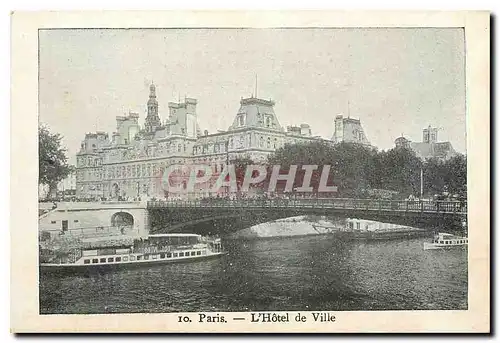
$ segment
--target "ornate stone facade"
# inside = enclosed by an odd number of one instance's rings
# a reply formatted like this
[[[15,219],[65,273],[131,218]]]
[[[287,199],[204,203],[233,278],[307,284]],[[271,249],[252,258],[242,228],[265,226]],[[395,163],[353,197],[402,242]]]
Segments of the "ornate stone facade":
[[[249,158],[257,163],[264,162],[270,153],[288,143],[298,143],[324,139],[312,135],[309,125],[303,124],[298,127],[289,126],[286,130],[281,126],[275,113],[273,101],[251,97],[240,100],[240,107],[231,126],[227,130],[211,134],[207,132],[201,133],[197,122],[196,99],[188,98],[178,103],[168,103],[169,118],[162,125],[158,111],[158,103],[156,99],[156,87],[151,85],[144,130],[140,127],[138,121],[139,115],[135,113],[116,117],[117,129],[109,141],[108,134],[101,132],[87,134],[77,155],[77,196],[81,198],[122,198],[150,197],[163,198],[162,173],[166,167],[175,164],[204,164],[211,167],[214,175],[220,173],[226,164],[236,158]]]

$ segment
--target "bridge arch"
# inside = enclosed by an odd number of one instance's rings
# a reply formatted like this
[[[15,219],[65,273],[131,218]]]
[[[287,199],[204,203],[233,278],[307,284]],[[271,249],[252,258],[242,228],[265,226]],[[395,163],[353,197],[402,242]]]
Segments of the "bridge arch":
[[[116,227],[122,229],[129,229],[134,227],[134,217],[130,212],[124,211],[120,211],[115,213],[111,216],[111,225],[112,227]]]

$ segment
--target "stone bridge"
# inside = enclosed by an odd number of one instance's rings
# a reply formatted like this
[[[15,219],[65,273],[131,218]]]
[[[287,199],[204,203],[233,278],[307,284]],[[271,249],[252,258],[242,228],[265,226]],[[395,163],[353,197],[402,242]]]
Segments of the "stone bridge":
[[[326,199],[242,199],[238,200],[212,199],[177,201],[128,202],[124,201],[87,203],[88,202],[60,203],[56,207],[39,217],[39,230],[46,235],[83,236],[89,237],[125,234],[137,236],[145,236],[149,233],[190,232],[205,234],[226,234],[258,224],[274,220],[302,215],[317,216],[325,216],[333,219],[350,218],[373,220],[396,224],[413,226],[432,230],[441,229],[448,231],[458,231],[462,229],[462,223],[467,217],[467,206],[466,202],[448,201],[402,201],[330,198]]]
[[[195,232],[203,234],[221,234],[234,232],[240,229],[278,219],[302,215],[323,216],[334,218],[356,218],[417,227],[431,230],[442,229],[449,231],[457,231],[462,230],[462,223],[467,217],[467,203],[456,201],[407,201],[379,200],[363,199],[315,198],[313,199],[243,199],[237,200],[215,199],[208,199],[185,201],[151,201],[147,203],[149,218],[150,231],[155,233],[178,232]]]

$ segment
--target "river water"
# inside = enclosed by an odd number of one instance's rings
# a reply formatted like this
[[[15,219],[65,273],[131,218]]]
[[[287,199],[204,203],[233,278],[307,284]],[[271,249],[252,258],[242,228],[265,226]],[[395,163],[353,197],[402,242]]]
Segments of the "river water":
[[[83,276],[53,276],[40,279],[40,314],[64,313],[105,313],[222,311],[351,310],[452,309],[467,309],[467,249],[423,251],[424,239],[398,240],[374,242],[341,242],[328,235],[311,236],[267,239],[222,241],[229,255],[216,259],[182,264],[163,265],[129,270],[119,270],[99,275]]]

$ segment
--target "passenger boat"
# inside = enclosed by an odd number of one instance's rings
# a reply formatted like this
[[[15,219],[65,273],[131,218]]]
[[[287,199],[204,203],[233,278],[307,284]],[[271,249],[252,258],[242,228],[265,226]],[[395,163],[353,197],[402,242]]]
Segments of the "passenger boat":
[[[40,272],[73,272],[112,269],[180,262],[190,262],[224,255],[220,238],[210,238],[195,234],[156,234],[149,236],[145,239],[135,239],[132,245],[121,245],[103,246],[74,249],[67,251],[45,251],[40,254]]]
[[[424,242],[424,250],[446,249],[458,246],[468,246],[468,238],[466,237],[456,236],[451,234],[445,233],[439,233],[434,237],[432,242]]]

